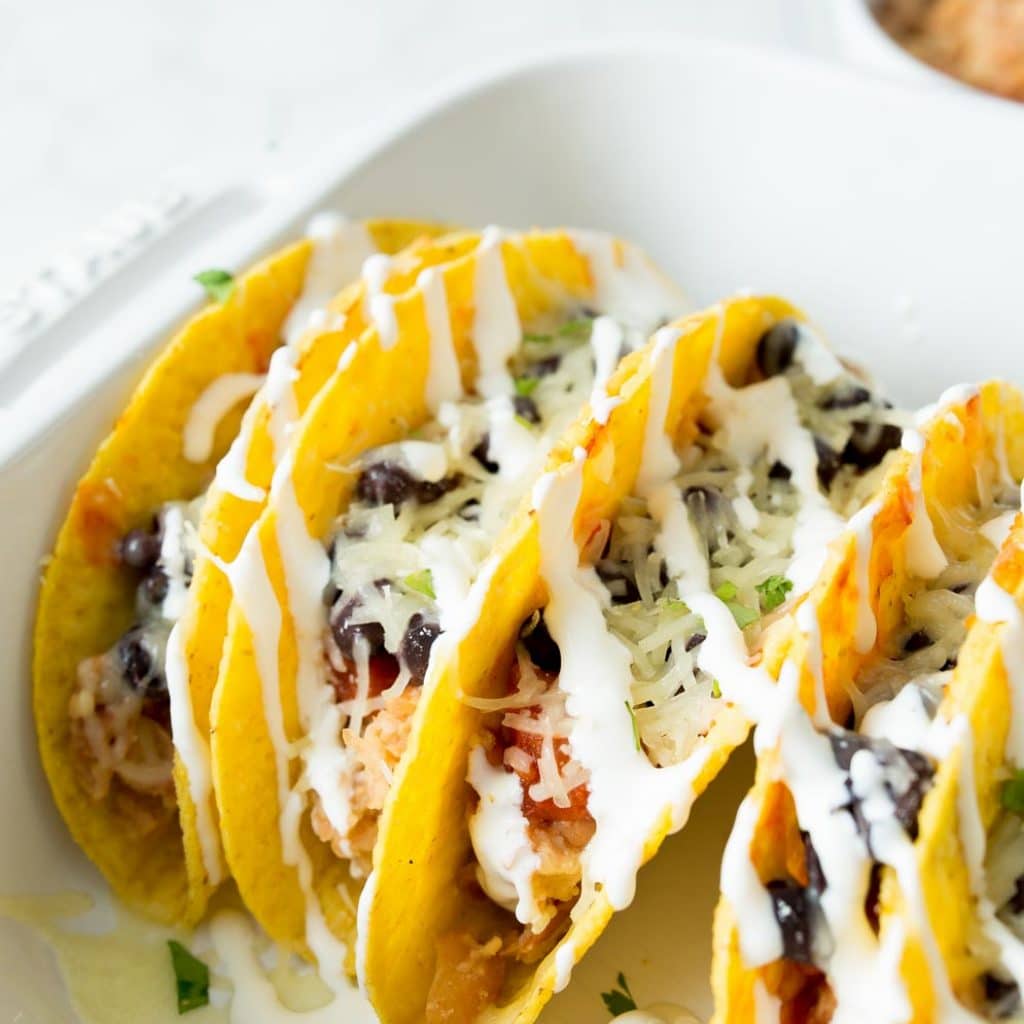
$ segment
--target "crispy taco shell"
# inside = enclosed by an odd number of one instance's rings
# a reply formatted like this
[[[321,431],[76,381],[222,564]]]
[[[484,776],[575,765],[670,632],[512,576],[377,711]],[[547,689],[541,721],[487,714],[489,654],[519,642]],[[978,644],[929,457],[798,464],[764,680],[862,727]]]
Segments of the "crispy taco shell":
[[[272,734],[277,727],[288,744],[304,737],[297,692],[297,623],[288,591],[281,539],[300,515],[304,540],[324,543],[334,521],[346,507],[355,485],[357,459],[369,449],[404,438],[431,416],[424,390],[429,370],[431,343],[423,288],[413,285],[394,301],[397,330],[393,346],[382,346],[375,326],[367,327],[348,360],[318,394],[302,422],[287,476],[247,540],[241,561],[255,568],[272,604],[275,635],[267,649],[266,631],[249,621],[253,614],[236,590],[213,707],[213,769],[225,848],[231,872],[249,909],[269,935],[290,949],[319,960],[347,947],[346,968],[351,971],[356,904],[362,885],[343,860],[311,832],[308,808],[301,813],[298,843],[286,850],[281,825],[286,790],[297,781],[298,758],[283,762]],[[533,231],[501,242],[504,271],[521,323],[568,303],[585,303],[595,292],[596,278],[587,256],[568,233]],[[447,300],[452,340],[467,393],[476,377],[477,360],[472,341],[476,273],[480,259],[477,240],[438,266]],[[333,935],[333,942],[316,942],[314,932]],[[321,970],[337,971],[341,964],[320,962]]]
[[[469,893],[462,881],[469,857],[467,761],[471,745],[480,732],[482,715],[463,699],[501,697],[520,623],[545,603],[537,518],[527,502],[494,553],[495,568],[477,619],[420,710],[407,758],[396,775],[394,799],[386,810],[375,858],[374,885],[366,909],[364,984],[383,1022],[405,1024],[423,1019],[438,960],[438,944],[452,929],[469,928],[483,935],[496,934],[512,920],[509,914]],[[582,490],[574,515],[574,534],[580,546],[602,520],[609,519],[635,484],[651,405],[653,345],[624,359],[608,389],[622,400],[604,425],[585,415],[551,456],[547,469],[557,476],[575,471],[582,451]],[[726,379],[736,387],[750,380],[758,341],[773,324],[802,316],[781,299],[737,299],[677,322],[681,335],[673,356],[671,394],[664,426],[666,434],[681,446],[693,439],[705,397],[702,388],[714,352]],[[614,910],[600,891],[575,912],[568,931],[539,963],[511,968],[497,997],[469,991],[460,1020],[524,1022],[535,1019],[558,985],[558,958],[567,948],[576,962],[603,931]],[[748,723],[738,708],[725,704],[702,743],[707,755],[693,781],[694,796],[702,792],[748,733]],[[783,618],[765,631],[757,659],[771,671],[778,671],[792,637]],[[673,826],[668,807],[647,838],[643,860],[651,858]]]
[[[272,354],[281,344],[282,327],[301,294],[314,246],[306,239],[271,256],[240,278],[227,301],[201,311],[176,334],[147,372],[77,487],[43,579],[35,633],[33,704],[41,756],[57,804],[74,837],[123,900],[161,921],[195,921],[205,905],[209,887],[202,861],[184,766],[175,765],[181,814],[148,806],[146,799],[114,786],[106,798],[95,802],[83,790],[72,754],[68,707],[79,662],[108,648],[133,620],[135,583],[116,560],[116,543],[130,528],[147,523],[159,506],[168,501],[190,499],[205,491],[217,464],[239,432],[243,408],[232,409],[217,426],[210,456],[199,463],[185,458],[182,438],[193,406],[213,382],[226,373],[265,374]],[[230,552],[250,522],[251,506],[219,496],[212,504],[200,532],[212,550]],[[369,234],[380,248],[394,249],[435,228],[414,223],[381,221],[368,223]],[[195,633],[195,664],[218,659],[223,630],[212,610]],[[208,692],[200,676],[192,702],[198,727],[206,734]],[[207,609],[219,599],[204,587],[193,589],[191,616],[198,600]],[[309,359],[315,346],[311,337],[305,347]],[[147,821],[141,834],[132,821]]]
[[[925,516],[943,548],[948,531],[963,530],[964,510],[982,503],[993,482],[1008,474],[1018,480],[1024,470],[1024,400],[1017,390],[995,381],[967,396],[954,396],[923,424],[919,470],[910,451],[902,451],[887,472],[868,537],[851,530],[837,544],[815,588],[803,599],[815,605],[821,640],[820,682],[829,703],[829,719],[840,727],[849,720],[858,672],[884,651],[904,622],[904,604],[915,585],[910,552]],[[977,983],[979,969],[967,950],[970,889],[957,834],[957,781],[961,753],[955,748],[941,763],[920,812],[914,849],[933,936],[922,937],[919,919],[911,912],[892,867],[883,867],[877,905],[879,944],[898,929],[904,938],[899,968],[912,1021],[936,1020],[941,1001],[926,946],[935,940],[956,992]],[[823,972],[783,958],[754,968],[743,960],[736,910],[723,894],[715,915],[712,978],[716,1024],[754,1020],[759,1006],[776,1000],[783,1021],[830,1020],[835,1002]],[[983,818],[990,824],[997,808],[997,763],[1010,717],[1008,689],[999,659],[997,627],[973,620],[937,714],[948,720],[965,713],[975,725],[975,770]],[[759,753],[756,781],[743,806],[755,819],[749,842],[749,858],[762,884],[790,877],[807,886],[810,871],[793,797],[780,775],[778,749],[770,746]],[[800,679],[799,700],[810,715],[815,712],[815,672],[808,638],[791,617],[790,660]],[[1010,592],[1019,596],[1023,563],[1010,538],[993,570]],[[858,650],[854,639],[865,604],[877,623],[877,639],[867,650]]]

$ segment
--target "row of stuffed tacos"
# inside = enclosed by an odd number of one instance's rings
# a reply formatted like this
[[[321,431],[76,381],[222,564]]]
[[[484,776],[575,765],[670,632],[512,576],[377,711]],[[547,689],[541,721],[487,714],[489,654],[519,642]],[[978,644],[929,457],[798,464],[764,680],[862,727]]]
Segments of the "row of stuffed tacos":
[[[1024,463],[1024,397],[1003,382],[951,393],[917,417],[892,407],[858,369],[838,360],[797,309],[777,298],[737,298],[688,316],[685,296],[632,244],[582,231],[468,232],[409,222],[352,223],[326,215],[299,241],[221,289],[220,300],[187,324],[152,365],[77,488],[45,575],[37,620],[34,703],[43,764],[69,829],[124,901],[164,922],[194,925],[227,879],[273,941],[311,960],[333,987],[356,975],[383,1022],[533,1021],[616,911],[631,903],[638,873],[754,726],[759,768],[724,854],[713,972],[717,1021],[986,1020],[1017,1012],[1024,968],[1024,782],[1015,783],[1024,754],[1024,525],[1015,522]]]

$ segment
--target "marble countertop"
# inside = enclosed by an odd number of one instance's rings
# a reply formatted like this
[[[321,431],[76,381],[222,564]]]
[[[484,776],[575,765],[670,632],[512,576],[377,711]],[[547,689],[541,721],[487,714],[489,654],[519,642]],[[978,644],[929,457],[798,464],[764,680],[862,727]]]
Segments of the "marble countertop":
[[[325,146],[333,146],[464,69],[565,41],[618,38],[631,33],[692,34],[837,56],[831,17],[833,0],[527,0],[501,4],[470,0],[185,0],[107,0],[95,5],[67,0],[0,0],[0,136],[4,141],[0,163],[0,294],[8,292],[24,277],[111,217],[125,201],[150,195],[187,166],[191,175],[242,176],[296,168]]]

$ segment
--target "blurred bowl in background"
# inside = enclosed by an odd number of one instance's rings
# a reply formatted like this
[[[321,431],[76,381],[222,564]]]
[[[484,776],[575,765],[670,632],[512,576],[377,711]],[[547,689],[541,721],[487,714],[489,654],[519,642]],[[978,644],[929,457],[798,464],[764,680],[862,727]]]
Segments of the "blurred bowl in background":
[[[867,70],[927,86],[958,90],[980,91],[955,78],[934,68],[907,50],[884,29],[872,10],[871,0],[835,0],[836,19],[839,42],[845,56],[853,63]]]

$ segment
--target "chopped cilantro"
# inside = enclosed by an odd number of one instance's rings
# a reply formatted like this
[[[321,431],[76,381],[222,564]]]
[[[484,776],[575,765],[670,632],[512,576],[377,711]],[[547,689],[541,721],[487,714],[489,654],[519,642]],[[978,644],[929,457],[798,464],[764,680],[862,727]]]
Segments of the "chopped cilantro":
[[[516,378],[514,382],[515,391],[517,395],[524,397],[531,395],[539,383],[539,377],[532,377],[522,376]]]
[[[430,569],[426,569],[410,574],[403,578],[402,582],[405,587],[421,594],[431,599],[435,599],[436,595],[433,584],[432,573]]]
[[[176,941],[169,939],[168,944],[176,980],[178,1013],[182,1014],[209,1004],[209,970],[206,964],[192,955],[188,949]]]
[[[746,628],[760,617],[758,612],[734,600],[738,593],[736,585],[730,581],[725,581],[715,589],[715,595],[726,604],[738,625],[742,629]]]
[[[711,695],[713,699],[721,699],[722,693],[718,679],[713,679],[712,682]]]
[[[634,709],[627,699],[624,703],[630,716],[635,746],[637,751],[642,750],[639,730]]]
[[[521,425],[527,429],[532,431],[535,425],[523,416],[518,414],[513,418]]]
[[[756,585],[756,589],[760,597],[760,603],[763,610],[767,612],[773,610],[785,602],[787,594],[793,589],[792,581],[781,575],[773,575]]]
[[[726,602],[728,607],[739,627],[743,629],[757,621],[760,617],[758,612],[746,606],[734,601]]]
[[[1004,781],[1001,792],[1001,803],[1004,808],[1024,818],[1024,770],[1018,770],[1011,779]]]
[[[617,977],[617,986],[610,991],[602,993],[601,997],[609,1013],[614,1017],[638,1009],[624,974],[620,972]]]
[[[689,608],[683,600],[676,598],[666,600],[666,605],[667,609],[673,612],[681,614],[688,614],[690,610]]]
[[[558,329],[558,336],[563,338],[578,339],[585,339],[589,338],[592,332],[593,324],[593,320],[589,318],[578,318],[572,319],[561,325]]]
[[[523,342],[534,344],[546,344],[551,343],[554,339],[554,335],[547,333],[542,333],[524,332],[523,337]]]
[[[197,273],[193,279],[202,286],[211,300],[220,303],[225,302],[231,295],[235,288],[235,278],[228,272],[221,269],[210,269]]]

